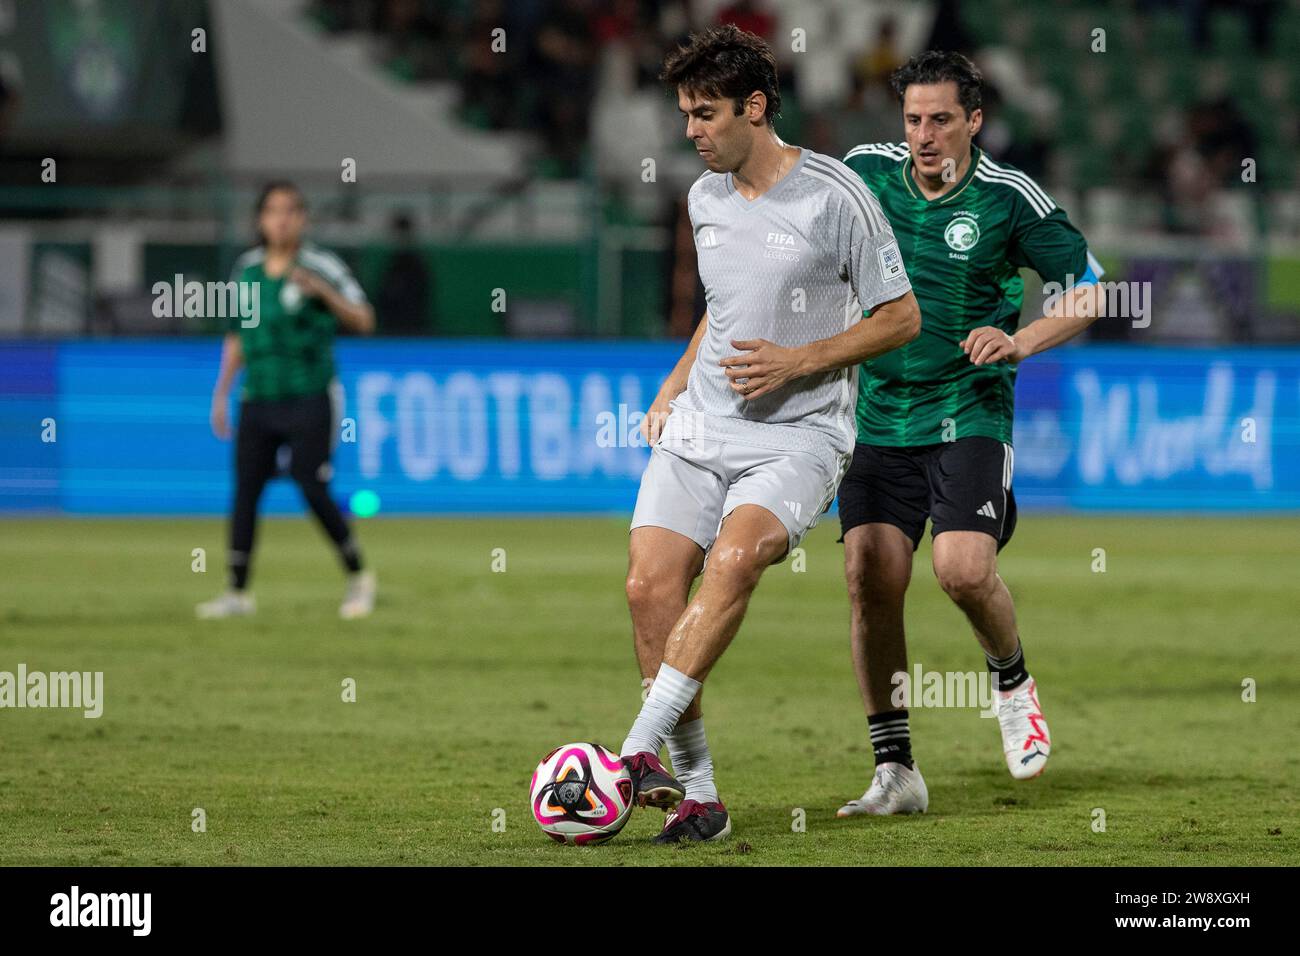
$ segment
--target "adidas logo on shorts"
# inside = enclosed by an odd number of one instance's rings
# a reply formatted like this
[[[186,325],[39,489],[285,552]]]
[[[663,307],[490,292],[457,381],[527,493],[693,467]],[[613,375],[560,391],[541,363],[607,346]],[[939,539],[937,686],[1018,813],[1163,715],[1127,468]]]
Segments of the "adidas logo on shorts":
[[[986,501],[984,505],[978,510],[977,514],[996,520],[997,516],[991,501]]]

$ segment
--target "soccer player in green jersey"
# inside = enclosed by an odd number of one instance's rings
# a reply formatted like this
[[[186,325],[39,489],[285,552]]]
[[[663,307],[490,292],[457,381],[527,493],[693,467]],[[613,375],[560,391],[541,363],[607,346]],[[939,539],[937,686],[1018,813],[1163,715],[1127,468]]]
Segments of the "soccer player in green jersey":
[[[1028,175],[994,160],[971,142],[982,126],[981,75],[961,54],[928,51],[896,70],[891,81],[901,103],[906,143],[861,145],[849,151],[845,160],[877,197],[895,232],[923,317],[919,337],[860,366],[855,456],[839,490],[847,582],[851,600],[851,648],[867,718],[877,768],[867,792],[840,809],[839,816],[924,812],[929,794],[912,758],[907,706],[898,676],[907,674],[903,608],[915,553],[928,519],[932,525],[934,571],[942,588],[967,616],[991,670],[1005,759],[1013,778],[1026,779],[1041,774],[1052,745],[1033,678],[1027,672],[1012,597],[997,571],[997,555],[1015,529],[1012,429],[1016,367],[1021,362],[1082,332],[1096,316],[1098,267],[1082,236],[1052,199]],[[1018,269],[1026,266],[1065,291],[1050,301],[1040,317],[1017,329],[1024,292]]]
[[[258,296],[240,296],[259,305],[252,319],[235,318],[224,342],[220,369],[212,400],[211,424],[219,438],[229,438],[227,411],[231,386],[241,367],[244,371],[235,453],[236,487],[230,524],[228,591],[196,608],[200,619],[250,615],[256,607],[247,587],[255,534],[258,503],[267,482],[276,474],[280,448],[289,448],[289,473],[332,542],[349,576],[339,614],[346,619],[364,617],[372,611],[376,586],[373,572],[365,571],[347,521],[329,493],[333,439],[337,425],[334,399],[338,392],[331,346],[337,324],[362,335],[374,332],[374,312],[356,280],[338,257],[305,241],[306,209],[303,195],[291,182],[277,181],[263,188],[256,210],[261,243],[237,259],[232,278],[239,288],[256,286]]]

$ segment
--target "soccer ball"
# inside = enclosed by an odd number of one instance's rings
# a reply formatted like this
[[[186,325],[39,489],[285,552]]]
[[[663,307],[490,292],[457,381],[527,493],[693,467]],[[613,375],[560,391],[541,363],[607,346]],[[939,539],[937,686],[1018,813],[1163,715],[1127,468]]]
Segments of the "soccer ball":
[[[633,780],[619,756],[596,743],[571,743],[555,749],[540,762],[533,775],[530,788],[530,800],[534,817],[544,832],[557,842],[584,845],[600,844],[611,839],[625,826],[633,807]]]

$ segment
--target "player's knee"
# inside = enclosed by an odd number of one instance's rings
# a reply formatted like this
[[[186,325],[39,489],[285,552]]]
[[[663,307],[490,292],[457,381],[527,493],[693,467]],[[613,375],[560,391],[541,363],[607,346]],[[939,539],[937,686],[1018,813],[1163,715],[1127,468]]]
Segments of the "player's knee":
[[[992,591],[996,577],[995,568],[980,562],[956,560],[935,561],[934,570],[941,587],[952,600],[959,604],[974,603],[980,601]]]
[[[333,475],[333,467],[329,461],[322,462],[318,465],[299,465],[291,461],[289,470],[291,478],[305,491],[326,488]]]
[[[666,575],[648,570],[634,569],[628,573],[625,583],[625,592],[629,608],[635,613],[650,609],[666,601],[671,598],[672,584]]]
[[[328,497],[327,486],[311,475],[299,475],[291,472],[290,477],[298,486],[307,501],[312,502]]]
[[[860,609],[870,606],[879,606],[889,604],[902,604],[908,585],[908,579],[906,575],[884,573],[865,564],[846,567],[846,580],[849,597],[852,605]]]
[[[847,588],[851,603],[858,608],[894,603],[902,604],[910,579],[910,567],[906,564],[895,567],[880,559],[876,552],[850,548],[846,551],[845,574]]]
[[[760,547],[729,544],[714,549],[710,554],[708,560],[709,573],[717,580],[724,583],[732,590],[738,592],[751,591],[756,585],[764,569],[770,561],[762,556]]]

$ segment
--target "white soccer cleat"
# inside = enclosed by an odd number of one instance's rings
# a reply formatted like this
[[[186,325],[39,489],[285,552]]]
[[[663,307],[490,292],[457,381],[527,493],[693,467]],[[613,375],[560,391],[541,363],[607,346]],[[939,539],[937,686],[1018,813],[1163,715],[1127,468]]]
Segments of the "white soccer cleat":
[[[928,809],[928,791],[918,768],[909,768],[898,762],[887,762],[877,765],[871,786],[861,798],[850,801],[836,812],[837,817],[842,818],[860,815],[885,815],[923,813]]]
[[[196,606],[196,616],[200,619],[219,619],[249,616],[255,613],[256,605],[253,595],[242,592],[230,590],[225,592],[216,598]]]
[[[1037,698],[1036,681],[1030,676],[1018,687],[1010,691],[997,691],[998,718],[1006,763],[1014,779],[1030,779],[1042,773],[1051,750],[1049,730]]]
[[[339,609],[339,616],[345,620],[359,619],[370,615],[373,610],[377,585],[376,577],[373,571],[362,571],[349,576],[347,589],[342,603]]]

